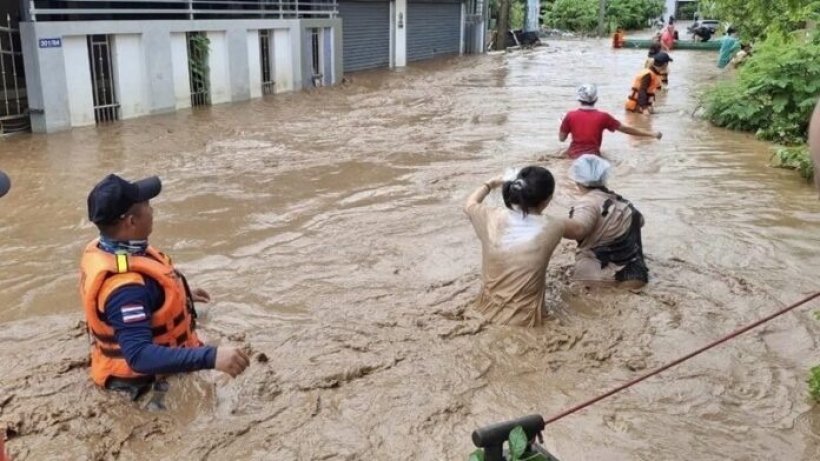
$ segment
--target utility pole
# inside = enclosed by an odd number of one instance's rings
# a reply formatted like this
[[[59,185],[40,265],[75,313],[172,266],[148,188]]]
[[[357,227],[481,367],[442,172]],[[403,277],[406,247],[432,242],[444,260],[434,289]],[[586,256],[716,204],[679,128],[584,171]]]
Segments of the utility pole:
[[[606,0],[600,0],[599,14],[598,23],[598,30],[597,32],[599,37],[604,36],[604,24],[605,20]]]
[[[498,18],[496,28],[496,33],[495,50],[506,50],[506,34],[509,29],[509,24],[510,0],[498,0]]]

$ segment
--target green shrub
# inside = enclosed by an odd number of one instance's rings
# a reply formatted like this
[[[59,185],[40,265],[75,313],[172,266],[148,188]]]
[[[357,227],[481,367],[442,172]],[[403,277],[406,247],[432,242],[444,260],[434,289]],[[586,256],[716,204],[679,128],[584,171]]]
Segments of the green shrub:
[[[511,461],[552,461],[546,457],[537,453],[531,453],[527,451],[529,444],[526,433],[521,426],[517,426],[509,433],[508,444],[509,452],[508,459]],[[468,461],[485,461],[485,453],[483,449],[478,449],[469,456]]]
[[[718,85],[707,91],[705,98],[706,117],[716,125],[732,129],[755,132],[759,138],[786,144],[797,144],[806,142],[809,117],[820,92],[820,42],[817,38],[803,43],[777,36],[771,36],[756,48],[754,53],[740,69],[736,80]]]
[[[808,380],[809,388],[809,392],[812,399],[816,402],[820,403],[820,366],[814,366],[810,371],[810,375]]]
[[[598,0],[557,0],[548,6],[544,22],[551,27],[566,30],[578,32],[589,32],[593,31],[597,28],[598,20],[598,12],[599,4]]]
[[[633,29],[638,29],[646,27],[648,20],[659,16],[664,12],[664,4],[663,0],[611,0],[607,3],[606,10],[606,14],[609,21],[617,26],[628,30]]]
[[[814,170],[813,162],[808,151],[807,146],[803,146],[779,148],[772,157],[772,165],[781,168],[793,169],[798,171],[802,177],[808,181],[813,178]]]
[[[578,32],[591,32],[597,29],[600,4],[598,0],[556,0],[547,6],[544,22],[551,27]],[[606,23],[616,27],[621,27],[625,29],[640,29],[646,27],[648,20],[661,15],[664,10],[664,0],[609,0],[606,7],[605,14]]]

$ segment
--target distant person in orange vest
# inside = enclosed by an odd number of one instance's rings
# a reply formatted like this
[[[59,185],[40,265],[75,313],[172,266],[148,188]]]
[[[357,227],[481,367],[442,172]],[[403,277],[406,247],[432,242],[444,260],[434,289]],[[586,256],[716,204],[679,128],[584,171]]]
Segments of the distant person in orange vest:
[[[134,401],[154,386],[157,376],[215,368],[234,377],[242,373],[250,363],[247,355],[238,348],[204,346],[195,332],[195,302],[210,302],[210,295],[202,289],[191,290],[184,276],[172,264],[170,258],[147,243],[153,229],[153,210],[149,201],[160,194],[161,180],[155,176],[131,183],[112,173],[95,186],[88,197],[88,218],[100,229],[100,237],[88,244],[83,253],[81,264],[81,294],[91,341],[91,377],[96,385],[109,389],[126,391]]]
[[[815,185],[820,193],[820,101],[818,101],[811,120],[809,130],[809,137],[808,141],[811,154],[814,161],[815,170],[814,179]]]
[[[625,42],[625,35],[623,29],[619,28],[618,28],[613,36],[613,48],[621,48],[624,46]]]
[[[651,68],[641,70],[633,81],[630,94],[625,106],[626,110],[637,113],[648,114],[654,113],[654,106],[655,96],[658,89],[662,84],[663,73],[667,71],[669,63],[673,61],[671,57],[666,53],[662,51],[655,55]]]

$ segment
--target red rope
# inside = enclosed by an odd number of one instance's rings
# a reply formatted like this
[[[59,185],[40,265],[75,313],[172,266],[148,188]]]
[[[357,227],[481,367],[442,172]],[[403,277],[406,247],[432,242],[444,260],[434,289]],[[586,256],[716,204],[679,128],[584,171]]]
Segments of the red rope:
[[[789,306],[775,313],[753,323],[717,340],[697,350],[644,375],[630,381],[611,390],[606,393],[589,400],[569,409],[546,420],[545,425],[550,424],[579,411],[593,404],[641,382],[668,369],[692,358],[748,331],[819,297],[820,297],[820,292],[817,292],[796,303]]]

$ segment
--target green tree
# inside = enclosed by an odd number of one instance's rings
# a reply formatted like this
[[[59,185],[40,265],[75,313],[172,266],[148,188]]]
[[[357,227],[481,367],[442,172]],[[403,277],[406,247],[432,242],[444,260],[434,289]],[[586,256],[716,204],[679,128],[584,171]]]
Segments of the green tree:
[[[766,38],[769,34],[788,33],[804,27],[807,21],[820,19],[820,0],[700,0],[701,10],[705,15],[728,22],[739,28],[740,33],[743,38],[749,40]]]

